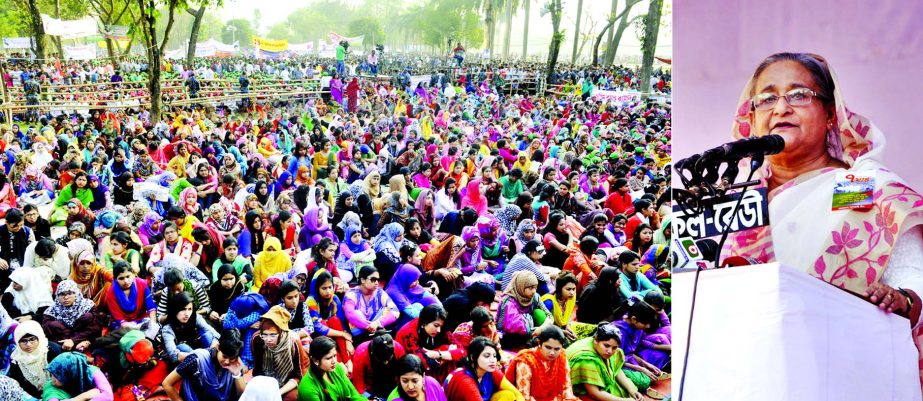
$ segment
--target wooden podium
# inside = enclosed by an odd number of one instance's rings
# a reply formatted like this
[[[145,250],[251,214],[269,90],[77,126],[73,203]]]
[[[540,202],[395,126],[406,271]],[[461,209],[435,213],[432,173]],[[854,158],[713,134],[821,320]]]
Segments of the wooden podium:
[[[912,341],[910,325],[906,318],[885,313],[866,301],[798,270],[776,264],[766,264],[702,271],[699,276],[684,392],[682,401],[716,401],[731,400],[752,401],[809,400],[852,401],[921,400],[920,370],[918,366],[918,352]],[[675,273],[673,280],[673,394],[678,396],[683,369],[695,272]]]

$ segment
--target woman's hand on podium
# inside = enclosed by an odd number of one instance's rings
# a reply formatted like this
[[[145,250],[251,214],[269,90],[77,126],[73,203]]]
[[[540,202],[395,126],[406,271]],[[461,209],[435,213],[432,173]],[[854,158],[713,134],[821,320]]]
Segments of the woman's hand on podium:
[[[898,290],[879,282],[870,285],[866,291],[866,295],[872,303],[877,304],[881,310],[885,310],[889,313],[909,314],[911,308],[911,304],[907,297]]]

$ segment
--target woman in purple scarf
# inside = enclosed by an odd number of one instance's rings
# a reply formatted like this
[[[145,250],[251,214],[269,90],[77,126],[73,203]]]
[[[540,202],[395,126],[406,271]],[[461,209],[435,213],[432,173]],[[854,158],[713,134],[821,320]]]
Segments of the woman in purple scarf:
[[[494,278],[491,274],[486,272],[489,267],[496,266],[496,262],[484,260],[482,257],[481,235],[477,228],[472,226],[465,226],[462,231],[462,238],[465,244],[461,255],[458,259],[460,263],[460,268],[465,277],[465,288],[476,282],[483,282],[490,285],[494,285]]]
[[[308,207],[304,215],[304,225],[299,234],[298,240],[300,249],[309,249],[319,242],[321,238],[326,237],[332,239],[335,243],[339,242],[330,226],[327,224],[326,217],[318,206]]]

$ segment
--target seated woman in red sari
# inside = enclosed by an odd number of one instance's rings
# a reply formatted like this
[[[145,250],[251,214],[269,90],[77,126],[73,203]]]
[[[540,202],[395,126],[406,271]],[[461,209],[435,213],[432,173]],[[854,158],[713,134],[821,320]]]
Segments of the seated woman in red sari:
[[[414,354],[420,357],[424,362],[426,373],[441,382],[455,368],[457,363],[466,355],[465,349],[455,343],[452,333],[442,330],[447,314],[442,305],[437,303],[425,306],[420,313],[419,318],[410,321],[398,331],[396,339],[405,349],[408,354]]]
[[[113,267],[114,281],[101,302],[101,308],[110,312],[113,319],[110,325],[112,329],[126,328],[131,329],[143,329],[148,324],[156,319],[156,307],[149,288],[147,282],[135,276],[127,262],[119,261]]]
[[[500,352],[499,345],[482,337],[473,340],[467,350],[468,356],[468,363],[453,372],[446,380],[445,393],[448,399],[454,401],[525,401],[521,392],[508,380],[504,377],[502,372],[499,368],[498,356]]]
[[[506,371],[506,378],[516,386],[527,401],[576,401],[577,397],[573,393],[570,381],[570,372],[565,350],[566,339],[562,330],[554,325],[542,329],[538,337],[539,346],[521,351],[514,357]]]

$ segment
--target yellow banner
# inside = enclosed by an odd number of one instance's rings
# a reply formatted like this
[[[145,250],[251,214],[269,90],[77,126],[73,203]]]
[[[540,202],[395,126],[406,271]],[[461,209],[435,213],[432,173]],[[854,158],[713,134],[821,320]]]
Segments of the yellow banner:
[[[113,40],[114,45],[116,43],[123,49],[128,46],[130,40]],[[105,40],[101,40],[103,41],[96,42],[99,47],[99,48],[106,49],[107,47]]]
[[[274,40],[257,37],[253,37],[254,45],[261,50],[272,52],[279,52],[283,51],[288,50],[289,45],[287,40]]]

